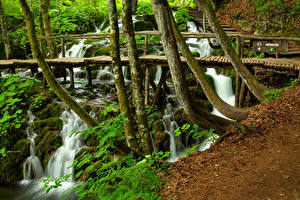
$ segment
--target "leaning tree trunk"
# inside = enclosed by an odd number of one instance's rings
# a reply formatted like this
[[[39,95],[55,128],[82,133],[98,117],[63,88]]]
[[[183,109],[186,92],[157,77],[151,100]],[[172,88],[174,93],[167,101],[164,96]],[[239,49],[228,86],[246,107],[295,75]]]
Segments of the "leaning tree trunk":
[[[194,58],[185,41],[178,29],[175,22],[170,9],[169,10],[169,15],[171,19],[173,29],[177,43],[186,59],[189,66],[195,76],[197,80],[201,85],[201,86],[207,97],[214,107],[221,113],[227,117],[240,121],[246,119],[249,113],[249,109],[237,108],[228,104],[221,99],[216,92],[206,77],[204,69],[206,69],[204,67],[200,67],[199,64],[195,58]]]
[[[265,88],[246,67],[241,60],[237,55],[235,51],[231,45],[226,34],[222,28],[216,16],[211,4],[209,0],[195,0],[196,3],[198,7],[202,7],[204,12],[213,31],[216,35],[216,37],[221,45],[222,48],[228,57],[229,59],[236,71],[241,77],[244,80],[248,87],[255,96],[260,100],[264,99],[265,95],[264,94]]]
[[[43,15],[40,7],[39,14],[39,34],[40,38],[44,37],[46,36],[45,31],[45,29],[43,21]],[[46,50],[45,52],[46,46],[46,41],[44,39],[40,39],[40,47],[43,54],[45,58],[46,55]],[[42,4],[42,0],[39,0],[39,4],[41,5]]]
[[[145,154],[152,154],[152,147],[151,138],[148,126],[148,121],[145,109],[142,85],[142,71],[138,55],[135,37],[133,29],[132,14],[132,0],[123,0],[122,5],[123,3],[122,12],[122,17],[123,25],[127,43],[128,54],[130,66],[132,85],[133,102],[136,109],[136,114],[139,132],[141,140],[142,145],[144,149]]]
[[[188,119],[191,123],[199,124],[199,126],[206,129],[213,128],[217,133],[221,134],[226,132],[225,126],[230,124],[231,122],[206,112],[198,108],[195,105],[190,96],[187,83],[185,77],[184,71],[176,43],[175,37],[174,35],[170,17],[168,12],[169,8],[167,1],[157,0],[152,0],[152,2],[154,13],[159,30],[160,30],[161,38],[166,56],[168,59],[168,63],[170,70],[176,94],[179,98],[181,104],[185,112]]]
[[[4,10],[2,2],[2,0],[0,0],[0,9],[1,27],[3,38],[4,45],[6,57],[6,59],[10,59],[11,57],[11,47],[8,34],[7,23]]]
[[[27,0],[19,0],[21,6],[24,13],[28,34],[30,44],[34,55],[36,60],[37,60],[38,64],[42,71],[48,83],[53,90],[60,99],[71,109],[89,126],[96,126],[97,122],[83,109],[81,107],[72,97],[68,95],[66,91],[62,88],[56,80],[45,60],[40,50],[37,38],[35,32],[35,27],[33,15],[26,1]]]
[[[112,64],[114,76],[114,81],[117,89],[117,93],[120,106],[120,110],[125,113],[125,116],[128,120],[124,123],[125,135],[127,144],[132,150],[136,152],[140,152],[132,122],[134,121],[130,111],[128,99],[128,95],[127,94],[122,71],[122,66],[120,56],[119,32],[118,23],[118,17],[116,5],[116,0],[108,0],[109,19],[110,25],[110,52],[112,59]]]

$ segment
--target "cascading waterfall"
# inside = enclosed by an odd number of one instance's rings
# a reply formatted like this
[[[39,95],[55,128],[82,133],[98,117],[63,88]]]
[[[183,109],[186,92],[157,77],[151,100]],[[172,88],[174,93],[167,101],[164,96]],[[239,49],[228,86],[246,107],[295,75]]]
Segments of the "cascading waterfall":
[[[76,153],[84,146],[82,134],[72,134],[72,130],[80,131],[84,130],[88,128],[86,124],[72,111],[65,110],[62,114],[61,118],[63,122],[63,128],[61,132],[62,140],[62,146],[58,148],[54,154],[50,159],[48,163],[46,172],[47,176],[59,177],[65,174],[70,174],[73,172],[73,168],[70,167],[74,160]]]
[[[23,165],[23,183],[25,180],[25,182],[35,178],[41,178],[43,175],[43,169],[40,160],[35,155],[35,143],[34,139],[37,135],[33,131],[33,122],[35,117],[31,111],[29,110],[27,111],[28,125],[26,129],[27,137],[27,138],[30,142],[30,155],[25,161]]]
[[[170,151],[171,153],[169,159],[166,161],[172,162],[176,161],[180,157],[182,156],[185,149],[184,145],[182,143],[182,138],[179,136],[175,136],[174,131],[178,127],[177,123],[173,120],[173,108],[171,104],[166,105],[165,113],[163,119],[165,130],[170,136]],[[213,78],[216,91],[220,98],[230,105],[234,105],[235,97],[232,87],[232,81],[230,78],[220,74],[218,75],[214,68],[208,68],[206,74],[210,75]],[[207,39],[188,38],[185,42],[188,44],[189,48],[192,52],[198,52],[200,56],[207,56],[212,54],[212,50],[208,43]],[[201,143],[197,149],[199,151],[203,151],[209,148],[210,146],[215,140],[219,136],[216,134],[211,134]],[[189,32],[202,32],[201,28],[198,29],[197,25],[193,22],[188,22],[187,24]],[[224,115],[222,115],[214,106],[212,113],[213,114],[226,118]],[[188,140],[188,137],[184,139]],[[188,144],[187,140],[185,143]]]

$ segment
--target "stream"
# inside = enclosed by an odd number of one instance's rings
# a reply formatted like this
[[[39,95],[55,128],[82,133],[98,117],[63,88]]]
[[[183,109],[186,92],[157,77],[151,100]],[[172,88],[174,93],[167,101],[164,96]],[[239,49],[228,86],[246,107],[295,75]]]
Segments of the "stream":
[[[29,120],[27,129],[28,139],[31,141],[30,156],[24,163],[24,170],[23,174],[24,180],[17,184],[13,185],[0,185],[0,200],[38,200],[42,199],[51,200],[57,200],[62,198],[67,190],[74,184],[71,177],[68,181],[62,183],[62,187],[58,189],[52,190],[47,196],[42,189],[41,178],[46,176],[59,177],[64,174],[72,173],[73,169],[69,167],[73,162],[75,155],[84,145],[81,135],[71,134],[74,129],[78,131],[88,128],[78,117],[74,112],[66,109],[61,116],[63,123],[63,128],[61,132],[63,143],[61,147],[53,154],[48,163],[46,169],[43,169],[38,158],[35,156],[34,147],[34,140],[35,134],[32,130],[32,125],[34,117],[29,110],[28,115]],[[170,158],[166,161],[173,162],[183,156],[185,150],[189,148],[187,145],[188,138],[174,135],[174,131],[178,126],[174,118],[173,114],[176,108],[168,101],[163,114],[163,122],[165,130],[170,136],[170,149],[171,153]],[[234,104],[234,92],[233,94],[231,79],[222,75],[218,75],[214,68],[209,68],[206,73],[212,76],[217,93],[223,100],[232,105]],[[187,42],[191,50],[200,54],[200,56],[210,55],[212,51],[206,39],[188,38]],[[70,57],[83,57],[86,49],[91,44],[84,44],[84,40],[80,40],[78,44],[68,49],[66,55]],[[108,83],[113,81],[113,75],[109,66],[100,68],[97,76],[97,80],[93,80],[94,83]],[[214,134],[201,143],[198,150],[202,151],[208,148],[212,142],[211,138],[217,136]],[[75,68],[76,86],[74,87],[79,88],[83,82],[78,78],[82,72],[79,68]],[[192,22],[188,22],[189,32],[198,32],[202,30]],[[158,65],[155,75],[155,82],[158,82],[161,74],[161,69]],[[225,117],[214,108],[212,113],[223,117]],[[101,41],[104,46],[109,44],[109,40]],[[123,73],[126,73],[127,69],[123,66]],[[175,97],[174,92],[168,97]],[[77,199],[74,196],[68,199]]]

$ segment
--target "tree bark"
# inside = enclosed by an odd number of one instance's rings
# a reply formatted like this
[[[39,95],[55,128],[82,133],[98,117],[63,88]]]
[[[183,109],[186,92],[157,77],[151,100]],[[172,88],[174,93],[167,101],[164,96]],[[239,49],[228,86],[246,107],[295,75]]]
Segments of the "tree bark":
[[[45,34],[48,38],[49,37],[53,36],[53,33],[50,20],[49,10],[50,4],[50,0],[41,0],[40,7],[42,13],[42,17],[44,26]],[[57,47],[56,43],[54,39],[47,39],[47,41],[49,48],[50,58],[57,58],[58,56]]]
[[[42,0],[39,0],[40,7],[39,14],[39,36],[42,37],[46,36],[45,31],[43,20],[43,17],[41,9]],[[46,54],[46,50],[45,52],[46,46],[46,41],[44,39],[40,39],[40,47],[42,52],[45,58]]]
[[[11,47],[9,38],[8,34],[7,21],[5,15],[4,6],[3,8],[2,0],[0,0],[0,9],[1,27],[3,38],[4,45],[6,57],[6,59],[10,59],[11,57]]]
[[[148,121],[145,109],[144,102],[143,91],[142,84],[143,86],[142,79],[143,75],[138,55],[133,27],[132,16],[132,0],[123,0],[122,3],[123,4],[122,9],[122,19],[124,31],[126,37],[128,54],[130,66],[132,85],[133,102],[136,109],[136,114],[138,126],[139,133],[140,135],[141,141],[145,154],[151,154],[153,150],[152,145],[150,134],[148,126]]]
[[[230,124],[231,122],[206,112],[196,106],[190,97],[190,94],[188,90],[188,85],[186,81],[183,67],[178,50],[174,33],[169,14],[169,7],[167,1],[157,0],[151,0],[152,2],[154,13],[158,27],[160,31],[162,44],[163,44],[164,51],[168,59],[168,63],[173,81],[176,93],[188,119],[192,123],[197,124],[201,127],[206,129],[213,128],[216,132],[221,134],[226,132],[225,126]]]
[[[227,117],[240,121],[246,119],[249,113],[249,109],[245,109],[237,108],[228,104],[221,99],[216,92],[206,77],[205,72],[203,67],[200,67],[196,59],[194,58],[185,41],[178,29],[174,20],[172,16],[171,10],[169,9],[170,18],[173,29],[177,43],[181,50],[183,54],[186,58],[188,65],[192,71],[195,76],[197,80],[201,85],[202,88],[206,95],[209,100],[218,111]]]
[[[135,14],[137,10],[138,2],[138,0],[132,0],[132,13]]]
[[[45,34],[48,38],[49,37],[53,36],[53,33],[50,20],[49,7],[50,9],[50,0],[41,0],[40,9],[41,9],[43,22]],[[49,48],[49,52],[50,58],[56,58],[58,57],[58,53],[57,46],[55,39],[47,39],[48,46]],[[64,68],[58,67],[54,67],[53,72],[55,76],[56,77],[60,77],[65,75],[66,73],[66,69]]]
[[[124,123],[125,135],[127,144],[132,150],[136,152],[140,152],[132,122],[134,121],[129,108],[128,96],[126,90],[124,79],[122,71],[122,66],[120,56],[119,32],[118,23],[118,17],[116,5],[116,0],[108,0],[109,19],[110,27],[110,52],[112,59],[112,65],[114,76],[114,81],[117,89],[117,93],[120,106],[120,110],[125,113],[125,116],[128,120]]]
[[[29,40],[34,56],[38,63],[38,64],[42,71],[48,83],[58,97],[71,109],[90,127],[98,125],[97,124],[97,122],[83,109],[81,107],[72,97],[68,95],[66,91],[62,88],[56,80],[48,65],[47,65],[39,47],[38,41],[35,32],[35,26],[32,12],[31,12],[26,0],[19,0],[21,6],[24,14],[27,27],[28,34]]]
[[[195,0],[196,3],[198,7],[202,7],[205,14],[208,19],[208,21],[219,42],[220,43],[222,48],[228,57],[233,66],[238,74],[239,74],[253,94],[260,100],[264,99],[265,97],[264,92],[266,89],[255,77],[246,67],[238,56],[229,42],[228,38],[226,34],[222,28],[216,16],[211,4],[209,0]]]

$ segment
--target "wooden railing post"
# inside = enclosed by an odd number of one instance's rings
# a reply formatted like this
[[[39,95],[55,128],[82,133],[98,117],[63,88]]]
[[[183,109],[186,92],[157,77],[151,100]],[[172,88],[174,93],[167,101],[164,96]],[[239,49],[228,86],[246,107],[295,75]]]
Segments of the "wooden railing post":
[[[149,67],[146,65],[144,65],[145,69],[145,104],[146,106],[149,105],[149,90],[150,74]]]
[[[148,45],[149,47],[148,40],[148,36],[149,35],[145,34],[145,53],[143,54],[148,55],[149,50],[148,47],[149,49]]]
[[[61,38],[61,47],[62,57],[65,57],[66,53],[65,48],[65,38]]]

